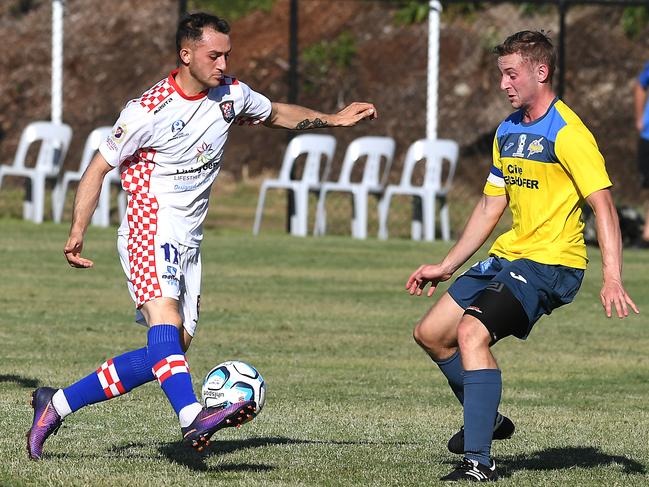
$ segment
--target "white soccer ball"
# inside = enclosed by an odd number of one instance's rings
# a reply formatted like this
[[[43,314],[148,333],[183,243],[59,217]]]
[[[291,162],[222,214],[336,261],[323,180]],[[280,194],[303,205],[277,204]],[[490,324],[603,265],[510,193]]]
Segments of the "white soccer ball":
[[[255,401],[256,411],[258,415],[265,403],[265,383],[263,378],[255,368],[248,364],[240,361],[227,361],[216,366],[208,373],[203,382],[202,389],[202,399],[206,407],[215,407],[224,408],[238,402],[251,400]]]

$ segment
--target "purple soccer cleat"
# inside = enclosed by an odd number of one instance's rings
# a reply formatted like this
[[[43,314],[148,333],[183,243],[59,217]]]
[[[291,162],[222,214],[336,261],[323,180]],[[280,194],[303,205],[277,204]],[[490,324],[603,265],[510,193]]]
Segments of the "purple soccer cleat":
[[[199,452],[209,445],[211,436],[217,431],[226,427],[239,427],[244,423],[253,419],[256,414],[255,402],[251,400],[237,403],[225,408],[208,407],[203,409],[189,426],[182,428],[183,439],[183,443],[194,448]]]
[[[31,405],[34,410],[34,416],[32,426],[27,433],[27,450],[30,459],[37,460],[41,459],[43,451],[43,447],[46,440],[50,435],[57,432],[63,421],[55,409],[52,403],[52,397],[56,393],[57,389],[46,387],[42,387],[35,390],[32,394]]]

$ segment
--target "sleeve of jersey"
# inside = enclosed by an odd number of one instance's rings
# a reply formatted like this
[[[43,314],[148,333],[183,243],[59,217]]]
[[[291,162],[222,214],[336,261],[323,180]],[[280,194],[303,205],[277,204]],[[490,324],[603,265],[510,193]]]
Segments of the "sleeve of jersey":
[[[646,90],[649,86],[649,63],[646,63],[644,67],[638,78],[638,80],[641,86]]]
[[[493,143],[493,156],[492,154],[493,163],[490,169],[490,172],[484,187],[483,193],[489,196],[501,196],[506,194],[505,184],[502,169],[502,162],[500,156],[500,151],[498,146],[497,135],[495,135]]]
[[[114,167],[119,166],[124,160],[132,155],[141,148],[148,147],[152,138],[152,118],[150,114],[140,106],[139,102],[133,100],[123,109],[109,136],[100,144],[99,151],[109,164]]]
[[[560,162],[567,170],[572,177],[581,195],[585,198],[596,191],[610,187],[612,184],[606,170],[604,159],[598,148],[593,135],[584,127],[576,127],[572,125],[567,125],[559,131],[555,144],[555,152]]]
[[[240,115],[250,120],[254,120],[258,123],[265,121],[270,115],[272,108],[270,100],[263,95],[253,90],[246,84],[239,81],[243,92],[243,98],[244,104],[243,111]]]

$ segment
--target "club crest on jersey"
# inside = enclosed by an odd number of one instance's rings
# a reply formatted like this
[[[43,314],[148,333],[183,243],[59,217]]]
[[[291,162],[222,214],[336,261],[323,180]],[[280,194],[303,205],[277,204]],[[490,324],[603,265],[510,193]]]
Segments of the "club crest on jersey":
[[[234,102],[230,100],[231,101],[224,101],[219,104],[224,119],[227,124],[233,121],[235,117]]]
[[[535,139],[529,144],[527,148],[528,152],[528,159],[532,154],[537,154],[543,152],[544,148],[542,142],[544,138],[545,137],[540,137],[539,139]]]
[[[524,148],[527,136],[526,134],[520,134],[518,139],[518,143],[517,150],[511,155],[514,157],[524,157]]]
[[[125,137],[124,137],[127,132],[126,125],[122,124],[118,126],[117,126],[113,132],[112,137],[115,142],[119,144],[123,141]]]
[[[171,129],[172,133],[174,133],[178,132],[184,128],[185,126],[185,122],[181,120],[177,120],[172,124]]]

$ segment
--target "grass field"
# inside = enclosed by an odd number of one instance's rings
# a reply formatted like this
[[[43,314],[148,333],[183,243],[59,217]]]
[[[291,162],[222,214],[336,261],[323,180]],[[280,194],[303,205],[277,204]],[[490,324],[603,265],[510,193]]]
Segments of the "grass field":
[[[68,226],[46,223],[41,226],[0,218],[0,338],[3,344],[0,354],[0,486],[40,486],[325,485],[433,485],[452,468],[457,457],[446,451],[446,440],[462,423],[461,410],[442,376],[412,341],[411,328],[433,300],[409,297],[402,287],[409,273],[420,263],[440,258],[448,248],[444,243],[427,244],[401,240],[359,242],[342,237],[296,239],[273,232],[253,239],[246,230],[222,232],[209,229],[202,250],[204,271],[200,328],[188,356],[194,375],[195,390],[210,367],[226,359],[241,359],[256,365],[267,381],[267,405],[259,417],[243,428],[219,433],[212,448],[203,456],[181,448],[176,417],[155,382],[122,397],[82,410],[66,419],[59,433],[48,440],[43,462],[28,461],[23,437],[31,421],[28,394],[39,385],[64,386],[96,369],[105,359],[144,344],[145,329],[132,323],[132,307],[115,249],[115,228],[89,230],[85,254],[96,261],[94,270],[73,270],[67,266],[61,252]],[[526,343],[509,338],[494,348],[503,371],[504,391],[501,409],[517,423],[518,431],[511,440],[495,443],[494,451],[505,486],[649,485],[649,335],[644,314],[623,321],[604,318],[598,299],[600,275],[598,251],[590,248],[592,264],[576,302],[542,319]],[[629,250],[624,256],[627,288],[645,314],[649,311],[649,253]]]

